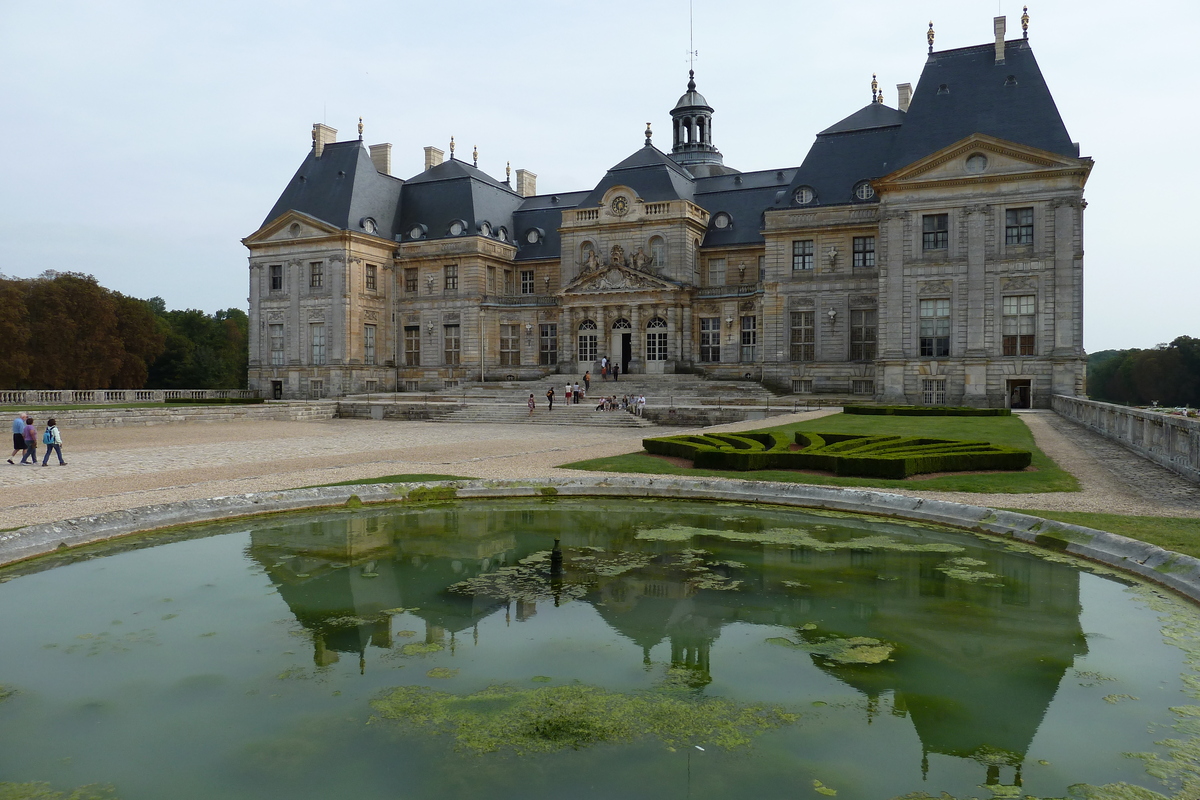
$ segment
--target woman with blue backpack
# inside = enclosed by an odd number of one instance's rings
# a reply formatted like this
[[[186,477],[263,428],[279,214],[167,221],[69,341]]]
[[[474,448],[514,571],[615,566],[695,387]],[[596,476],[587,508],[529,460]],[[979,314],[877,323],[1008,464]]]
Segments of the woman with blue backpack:
[[[62,453],[62,443],[61,435],[54,418],[49,418],[43,437],[43,442],[46,446],[45,453],[43,459],[42,466],[47,466],[52,450],[57,454],[59,465],[66,465]]]

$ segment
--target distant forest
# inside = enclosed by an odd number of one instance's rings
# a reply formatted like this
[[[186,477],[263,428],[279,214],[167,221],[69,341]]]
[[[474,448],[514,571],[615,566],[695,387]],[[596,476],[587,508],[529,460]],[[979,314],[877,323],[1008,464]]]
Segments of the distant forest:
[[[230,308],[211,315],[199,310],[167,310],[163,298],[136,299],[102,287],[91,275],[48,271],[33,280],[0,276],[0,342],[4,343],[3,366],[0,370],[0,389],[32,389],[245,388],[247,376],[248,350],[248,316],[243,310]]]
[[[1156,402],[1161,406],[1178,406],[1200,407],[1200,339],[1184,336],[1180,336],[1168,344],[1161,344],[1152,349],[1109,350],[1091,354],[1088,360],[1087,388],[1090,399],[1132,405],[1149,405]]]

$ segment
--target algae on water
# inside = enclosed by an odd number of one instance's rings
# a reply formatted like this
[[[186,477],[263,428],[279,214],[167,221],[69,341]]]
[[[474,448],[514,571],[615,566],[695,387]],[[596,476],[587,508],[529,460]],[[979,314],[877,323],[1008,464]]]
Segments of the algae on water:
[[[0,782],[0,800],[117,800],[114,787],[96,784],[83,786],[69,791],[59,791],[52,789],[50,784],[45,782],[11,783]]]
[[[785,637],[773,637],[765,640],[769,643],[801,650],[818,656],[834,664],[847,665],[853,664],[860,665],[878,664],[889,659],[895,650],[895,645],[868,637],[822,638],[813,642],[803,641],[794,641]]]

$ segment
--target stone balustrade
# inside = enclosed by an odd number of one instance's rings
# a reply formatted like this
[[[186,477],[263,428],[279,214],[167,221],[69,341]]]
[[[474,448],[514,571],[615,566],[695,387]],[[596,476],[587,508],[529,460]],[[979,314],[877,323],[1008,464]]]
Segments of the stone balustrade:
[[[1055,412],[1141,455],[1174,471],[1195,482],[1200,483],[1200,420],[1061,395],[1052,397],[1052,407]]]
[[[260,392],[253,390],[218,389],[60,389],[56,390],[0,390],[0,406],[41,405],[85,405],[141,403],[161,403],[182,400],[239,399],[258,399]]]

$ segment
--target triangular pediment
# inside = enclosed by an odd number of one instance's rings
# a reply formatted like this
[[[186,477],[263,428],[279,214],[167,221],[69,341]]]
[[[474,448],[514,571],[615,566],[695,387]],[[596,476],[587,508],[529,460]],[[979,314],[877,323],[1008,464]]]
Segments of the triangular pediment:
[[[676,283],[633,268],[617,265],[609,264],[590,271],[583,272],[568,284],[563,290],[562,294],[599,294],[617,292],[631,292],[665,290],[676,290],[680,288]]]
[[[248,245],[322,237],[339,234],[340,230],[335,226],[298,211],[289,211],[263,225],[260,229],[244,239],[243,243]]]
[[[873,182],[877,188],[885,189],[889,185],[956,180],[972,180],[987,181],[1008,175],[1027,174],[1033,172],[1090,169],[1091,159],[1071,158],[1047,151],[999,139],[983,134],[974,134]]]

